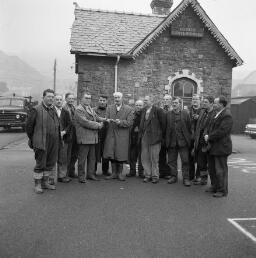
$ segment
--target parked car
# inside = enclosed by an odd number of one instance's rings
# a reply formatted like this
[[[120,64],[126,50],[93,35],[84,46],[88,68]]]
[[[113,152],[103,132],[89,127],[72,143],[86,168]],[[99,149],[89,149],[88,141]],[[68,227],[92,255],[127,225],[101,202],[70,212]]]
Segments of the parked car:
[[[34,105],[31,101],[31,97],[26,98],[22,97],[18,97],[12,96],[14,97],[0,97],[0,127],[2,127],[5,129],[9,129],[12,127],[21,127],[25,132],[25,126],[29,110]]]
[[[256,139],[256,118],[252,118],[254,119],[250,119],[249,124],[246,125],[245,130],[245,134],[250,136],[252,139]]]

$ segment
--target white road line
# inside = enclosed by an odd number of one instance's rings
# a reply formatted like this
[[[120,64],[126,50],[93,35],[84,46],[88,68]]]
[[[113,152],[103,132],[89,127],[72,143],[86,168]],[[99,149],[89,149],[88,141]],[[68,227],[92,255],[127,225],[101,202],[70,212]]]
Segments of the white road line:
[[[235,221],[256,221],[256,218],[236,218],[230,219],[232,218],[227,218],[227,220],[241,232],[246,236],[252,240],[252,241],[256,243],[256,237],[240,225]]]

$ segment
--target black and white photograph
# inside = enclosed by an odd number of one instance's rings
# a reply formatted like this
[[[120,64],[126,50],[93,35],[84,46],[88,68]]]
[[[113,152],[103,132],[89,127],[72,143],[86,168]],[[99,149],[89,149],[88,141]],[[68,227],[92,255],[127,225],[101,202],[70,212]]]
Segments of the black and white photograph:
[[[200,258],[256,258],[256,33],[256,2],[252,0],[129,0],[0,0],[0,258]]]

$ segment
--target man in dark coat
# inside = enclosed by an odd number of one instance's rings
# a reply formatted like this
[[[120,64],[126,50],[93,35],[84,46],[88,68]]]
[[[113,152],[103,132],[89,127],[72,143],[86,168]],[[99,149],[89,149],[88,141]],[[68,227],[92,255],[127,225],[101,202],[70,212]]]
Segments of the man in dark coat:
[[[206,143],[210,144],[209,145],[209,158],[208,160],[209,172],[212,186],[210,191],[214,192],[213,197],[220,197],[227,196],[228,192],[228,168],[227,161],[228,157],[232,152],[232,148],[231,133],[233,124],[233,120],[230,111],[227,107],[227,100],[224,96],[220,96],[214,100],[214,106],[217,113],[210,123],[208,134],[204,136]]]
[[[185,110],[181,110],[181,99],[177,97],[173,101],[173,110],[167,113],[166,139],[166,146],[168,149],[168,164],[171,170],[171,177],[168,181],[168,183],[172,184],[177,182],[178,171],[177,170],[177,162],[178,154],[180,154],[182,165],[183,184],[186,186],[191,186],[189,175],[189,155],[191,140],[191,123],[189,113]]]
[[[159,155],[159,170],[160,178],[164,178],[169,179],[171,175],[167,160],[168,152],[164,143],[162,143],[161,148]],[[166,94],[163,99],[163,109],[166,115],[167,112],[172,110],[172,96],[168,94]]]
[[[103,155],[104,145],[104,141],[105,141],[108,124],[109,123],[105,122],[102,129],[98,131],[98,143],[96,146],[96,171],[97,169],[97,163],[102,163],[102,174],[106,176],[108,176],[110,175],[109,170],[109,161],[108,159],[104,159]],[[98,106],[94,108],[95,113],[100,117],[105,118],[106,118],[106,112],[107,106],[108,96],[104,95],[101,95],[99,99]]]
[[[67,183],[68,183],[72,180],[67,176],[67,167],[68,149],[68,145],[71,139],[71,125],[72,127],[71,121],[71,117],[69,113],[66,109],[63,108],[63,99],[62,95],[56,93],[55,98],[55,108],[60,122],[60,126],[61,140],[59,146],[57,165],[57,174],[58,182]]]
[[[75,170],[75,165],[77,161],[78,157],[78,146],[76,136],[75,124],[74,120],[75,110],[74,102],[75,98],[73,94],[72,93],[68,93],[65,95],[65,99],[66,103],[63,108],[68,111],[71,118],[71,124],[69,137],[71,138],[66,142],[68,142],[67,159],[67,176],[71,178],[75,178],[76,177]]]
[[[26,126],[26,130],[29,140],[29,145],[34,151],[35,155],[36,165],[34,169],[35,191],[37,193],[43,193],[43,188],[53,190],[57,189],[54,185],[50,185],[49,180],[49,176],[54,172],[58,156],[58,148],[60,137],[60,125],[58,117],[53,105],[54,97],[54,90],[48,89],[43,92],[43,100],[41,104],[33,108],[29,114]]]
[[[123,169],[123,164],[129,160],[128,155],[129,151],[130,133],[130,128],[133,123],[133,112],[132,108],[127,105],[123,104],[123,94],[119,92],[114,92],[114,100],[115,104],[111,105],[107,108],[106,117],[109,122],[107,133],[104,145],[104,150],[103,155],[105,159],[109,159],[111,162],[112,171],[112,175],[105,179],[118,179],[123,182],[126,178],[122,175]]]
[[[199,115],[201,111],[200,104],[200,96],[196,94],[192,96],[192,104],[190,109],[189,110],[190,117],[191,121],[191,132],[192,132],[190,149],[189,154],[189,174],[190,180],[194,182],[194,184],[200,184],[200,174],[198,169],[196,169],[195,164],[195,158],[191,153],[193,149],[194,143],[195,132],[198,119],[199,119]]]
[[[129,174],[125,175],[128,177],[132,177],[136,176],[136,165],[138,160],[138,173],[139,177],[143,178],[144,177],[144,173],[143,168],[141,161],[141,147],[139,143],[138,142],[139,126],[140,126],[141,113],[143,106],[143,100],[137,100],[135,104],[134,117],[133,125],[132,125],[130,133],[130,170]]]
[[[205,135],[208,127],[211,120],[216,114],[215,115],[215,110],[213,109],[214,97],[212,96],[205,96],[202,103],[202,107],[196,126],[194,137],[194,149],[193,151],[195,160],[197,164],[197,169],[199,172],[200,177],[193,183],[199,185],[205,185],[207,184],[208,176],[207,157],[206,144],[204,139],[204,135]]]
[[[144,101],[144,105],[145,107],[142,112],[141,117],[139,133],[139,142],[141,142],[141,157],[142,165],[144,169],[144,182],[147,183],[152,179],[152,183],[158,183],[159,179],[159,153],[161,148],[161,144],[164,136],[166,125],[166,117],[164,111],[160,108],[153,105],[153,96],[145,96]]]

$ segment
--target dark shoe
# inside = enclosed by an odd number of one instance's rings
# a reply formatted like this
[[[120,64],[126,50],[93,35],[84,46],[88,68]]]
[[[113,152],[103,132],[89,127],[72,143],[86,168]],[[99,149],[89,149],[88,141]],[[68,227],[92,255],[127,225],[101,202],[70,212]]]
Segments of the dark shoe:
[[[143,179],[144,177],[144,175],[143,174],[139,174],[138,177]]]
[[[157,184],[159,181],[159,179],[154,178],[153,180],[152,178],[152,183],[155,184]]]
[[[211,193],[216,193],[215,187],[214,189],[212,186],[208,188],[204,191],[206,192]]]
[[[79,183],[86,183],[86,179],[83,177],[82,177],[78,179]]]
[[[112,174],[108,171],[104,171],[103,170],[102,175],[106,176],[110,176]]]
[[[48,176],[44,176],[42,180],[42,187],[43,189],[56,190],[56,186],[49,183],[49,177]]]
[[[135,177],[136,175],[136,174],[129,172],[131,173],[129,173],[125,176],[130,177]]]
[[[70,178],[77,178],[79,177],[75,174],[72,174],[67,176]]]
[[[213,194],[213,197],[218,198],[224,197],[228,195],[222,192],[217,192]]]
[[[189,179],[184,179],[183,184],[185,185],[183,186],[190,187],[191,185],[191,183]]]
[[[101,180],[94,175],[90,175],[92,176],[88,176],[87,179],[90,180],[96,181],[100,181]]]
[[[177,177],[173,176],[168,180],[168,184],[173,184],[177,182]]]
[[[58,182],[64,183],[68,183],[72,181],[72,179],[68,177],[63,177],[65,178],[58,178]]]
[[[117,179],[118,179],[117,175],[114,173],[113,173],[109,176],[105,177],[106,180]]]
[[[199,184],[203,185],[207,185],[207,179],[201,179],[201,183]]]
[[[150,182],[152,180],[149,178],[144,178],[143,182],[146,183]]]

